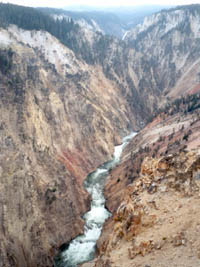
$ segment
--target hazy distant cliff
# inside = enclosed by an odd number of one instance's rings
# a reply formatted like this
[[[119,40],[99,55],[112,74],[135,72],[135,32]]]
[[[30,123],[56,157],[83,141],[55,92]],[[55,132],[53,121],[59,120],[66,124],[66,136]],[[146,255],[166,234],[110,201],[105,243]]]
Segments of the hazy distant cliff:
[[[128,44],[139,52],[145,55],[142,59],[147,72],[152,71],[156,86],[167,95],[177,97],[192,89],[199,84],[199,73],[198,71],[200,54],[198,49],[200,42],[199,36],[200,32],[200,5],[192,5],[190,6],[185,6],[160,12],[145,19],[143,24],[137,26],[127,34],[125,39]]]

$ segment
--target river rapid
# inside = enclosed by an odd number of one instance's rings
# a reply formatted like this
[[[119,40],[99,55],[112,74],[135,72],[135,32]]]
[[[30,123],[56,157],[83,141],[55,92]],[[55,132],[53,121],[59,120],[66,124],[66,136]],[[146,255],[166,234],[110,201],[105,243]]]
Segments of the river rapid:
[[[95,171],[88,175],[84,183],[85,188],[90,194],[92,198],[90,211],[86,213],[83,217],[85,221],[84,234],[77,237],[73,240],[71,242],[67,249],[60,254],[55,261],[55,267],[77,267],[79,264],[90,261],[94,258],[95,254],[96,247],[96,243],[100,236],[104,222],[111,215],[105,207],[104,189],[105,181],[109,174],[109,171],[113,168],[120,162],[120,158],[123,150],[128,143],[137,133],[133,132],[131,134],[123,138],[122,144],[115,147],[114,155],[112,160],[103,164],[102,166],[98,167]]]

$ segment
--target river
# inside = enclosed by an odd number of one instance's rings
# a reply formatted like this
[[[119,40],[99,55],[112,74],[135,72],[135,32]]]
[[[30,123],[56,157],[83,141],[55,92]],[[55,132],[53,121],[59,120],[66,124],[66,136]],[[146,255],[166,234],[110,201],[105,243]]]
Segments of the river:
[[[104,222],[111,215],[105,207],[104,189],[105,181],[109,174],[109,171],[114,167],[120,162],[120,158],[123,150],[128,143],[137,133],[133,132],[131,134],[123,138],[122,144],[115,147],[113,158],[111,161],[105,163],[90,174],[89,174],[84,183],[86,190],[90,193],[92,198],[90,211],[86,213],[83,217],[85,221],[84,234],[77,237],[73,240],[71,242],[67,249],[61,253],[55,262],[55,267],[77,267],[79,264],[90,261],[94,258],[95,254],[96,247],[96,243],[100,236]]]

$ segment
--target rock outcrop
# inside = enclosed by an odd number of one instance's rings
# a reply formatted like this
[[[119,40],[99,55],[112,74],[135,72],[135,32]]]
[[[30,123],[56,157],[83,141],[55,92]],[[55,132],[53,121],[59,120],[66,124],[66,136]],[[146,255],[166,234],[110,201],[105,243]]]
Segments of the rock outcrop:
[[[99,248],[100,255],[93,266],[127,266],[145,266],[146,263],[150,266],[199,266],[199,241],[198,237],[200,229],[199,224],[200,184],[199,176],[200,172],[200,157],[198,153],[194,152],[182,153],[180,154],[169,155],[161,158],[145,158],[142,164],[140,175],[132,184],[128,186],[124,192],[123,201],[118,208],[113,218],[105,228],[105,232],[110,233],[107,237],[102,238]]]

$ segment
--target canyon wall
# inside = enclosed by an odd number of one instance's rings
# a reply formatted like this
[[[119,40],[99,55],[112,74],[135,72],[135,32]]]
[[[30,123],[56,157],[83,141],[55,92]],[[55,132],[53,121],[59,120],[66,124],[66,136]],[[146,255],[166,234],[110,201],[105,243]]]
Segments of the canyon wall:
[[[89,198],[83,187],[82,183],[85,177],[100,164],[111,158],[115,144],[119,143],[122,135],[126,134],[134,124],[134,119],[129,116],[130,112],[127,103],[121,95],[120,89],[116,87],[104,75],[100,66],[91,67],[76,58],[73,52],[60,43],[57,39],[47,33],[38,31],[25,31],[13,26],[6,30],[1,29],[0,34],[1,41],[0,50],[1,69],[0,74],[1,83],[0,88],[0,108],[1,112],[0,139],[1,154],[0,159],[0,170],[1,206],[0,215],[1,221],[0,266],[35,266],[52,266],[52,261],[59,246],[69,241],[83,230],[83,221],[81,217],[89,207]]]
[[[199,262],[199,241],[197,237],[199,234],[199,212],[200,196],[199,189],[200,159],[200,139],[198,138],[200,126],[199,94],[195,96],[189,96],[183,100],[184,104],[180,104],[178,111],[174,111],[177,106],[176,102],[169,107],[168,111],[161,113],[149,124],[133,138],[124,151],[120,165],[111,172],[105,188],[105,195],[107,199],[107,208],[114,214],[106,223],[101,237],[98,243],[98,257],[94,262],[82,265],[86,267],[108,266],[112,267],[121,266],[125,267],[134,266],[143,266],[148,263],[151,266],[198,266]],[[193,107],[192,111],[189,107]]]

